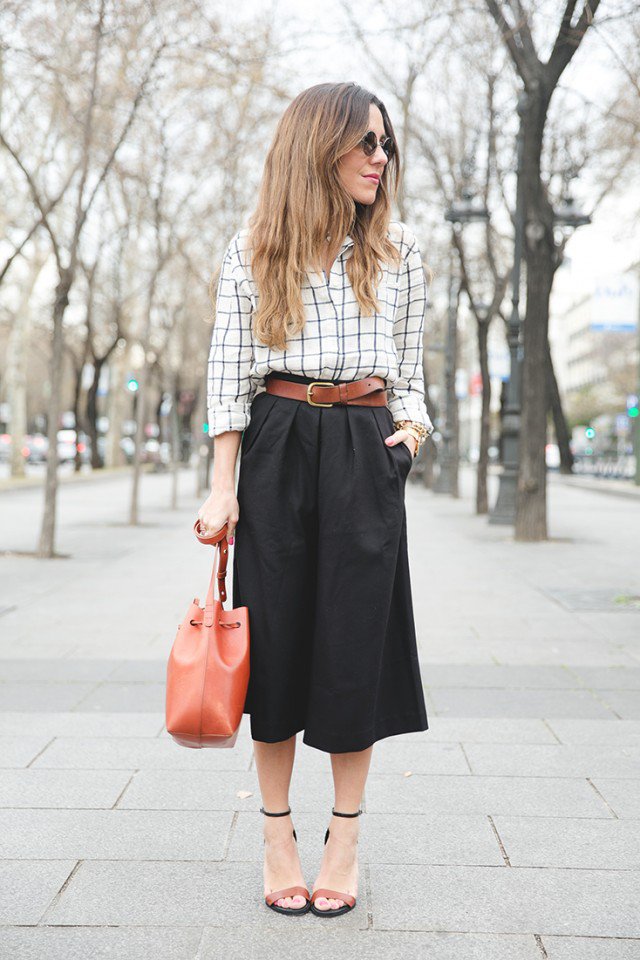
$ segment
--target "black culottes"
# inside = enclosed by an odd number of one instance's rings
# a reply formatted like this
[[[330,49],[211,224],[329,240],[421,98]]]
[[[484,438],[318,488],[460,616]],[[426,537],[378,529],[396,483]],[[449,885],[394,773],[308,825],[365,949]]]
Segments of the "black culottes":
[[[363,750],[384,737],[428,729],[417,649],[408,560],[404,491],[413,456],[405,442],[388,448],[383,439],[394,432],[393,418],[387,406],[336,405],[324,408],[259,391],[252,402],[250,422],[242,437],[238,482],[239,519],[236,526],[233,565],[233,606],[248,606],[250,627],[250,681],[243,712],[250,714],[252,739],[277,743],[304,729],[303,742],[322,751],[338,753]],[[285,379],[308,383],[314,378],[282,373]]]

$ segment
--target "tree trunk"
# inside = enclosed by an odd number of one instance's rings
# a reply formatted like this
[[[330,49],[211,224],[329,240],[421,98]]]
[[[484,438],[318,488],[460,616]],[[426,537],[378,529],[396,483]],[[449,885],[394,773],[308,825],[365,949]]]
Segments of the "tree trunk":
[[[172,473],[171,494],[171,509],[178,509],[178,495],[179,473],[181,458],[181,423],[178,408],[178,398],[180,390],[180,379],[179,372],[172,371],[170,379],[171,390],[170,431],[171,469]]]
[[[74,472],[80,472],[82,463],[82,459],[79,447],[79,434],[81,426],[80,403],[84,366],[84,362],[81,362],[78,369],[74,369],[74,388],[72,404],[72,408],[74,415],[76,441],[74,463]]]
[[[10,471],[11,477],[23,477],[25,473],[25,461],[22,453],[23,439],[28,430],[27,365],[30,319],[29,308],[31,296],[37,280],[47,258],[37,246],[34,257],[30,259],[28,276],[20,292],[20,299],[11,324],[7,348],[6,365],[6,397],[10,412],[10,422],[9,431],[12,437]]]
[[[87,392],[86,409],[86,419],[87,431],[91,441],[91,463],[92,469],[101,469],[104,465],[102,457],[100,455],[98,447],[98,437],[97,420],[98,416],[97,397],[100,379],[105,360],[104,357],[95,357],[93,361],[93,379]]]
[[[553,281],[555,248],[553,233],[553,212],[540,176],[540,160],[548,100],[541,86],[529,93],[529,102],[521,117],[524,128],[523,165],[522,175],[525,217],[525,235],[524,254],[527,271],[526,313],[523,327],[522,414],[521,418],[520,459],[517,493],[515,539],[522,541],[539,541],[547,538],[546,467],[545,449],[547,440],[547,361],[549,300]]]
[[[55,539],[58,479],[57,469],[58,463],[57,437],[61,403],[64,351],[64,331],[63,326],[64,316],[69,300],[69,293],[72,283],[72,273],[68,270],[61,270],[59,281],[57,285],[53,310],[53,325],[52,348],[50,367],[50,394],[48,406],[48,448],[45,487],[44,510],[37,556],[44,558],[51,558],[55,556]]]
[[[570,446],[570,435],[562,403],[554,368],[549,342],[547,340],[547,375],[548,405],[553,417],[555,433],[560,455],[560,473],[571,475],[574,461]]]
[[[128,401],[128,395],[124,387],[124,379],[129,351],[129,346],[126,344],[116,349],[109,364],[109,386],[106,401],[106,407],[108,422],[108,430],[105,439],[105,467],[118,467],[126,463],[126,458],[120,444],[122,437],[122,425],[125,418],[125,408]]]
[[[487,514],[489,510],[487,485],[488,473],[488,455],[490,440],[490,420],[491,386],[488,358],[488,340],[489,322],[478,322],[477,327],[479,360],[482,386],[479,454],[477,468],[476,501],[476,514]]]

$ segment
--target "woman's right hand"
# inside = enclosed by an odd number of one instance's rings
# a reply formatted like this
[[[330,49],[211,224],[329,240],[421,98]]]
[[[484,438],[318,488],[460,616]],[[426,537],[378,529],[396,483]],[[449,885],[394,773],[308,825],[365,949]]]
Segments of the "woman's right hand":
[[[227,527],[227,540],[233,541],[234,531],[239,518],[239,504],[233,488],[227,486],[219,488],[214,482],[211,492],[199,510],[198,515],[201,524],[209,534],[216,532],[226,523]]]

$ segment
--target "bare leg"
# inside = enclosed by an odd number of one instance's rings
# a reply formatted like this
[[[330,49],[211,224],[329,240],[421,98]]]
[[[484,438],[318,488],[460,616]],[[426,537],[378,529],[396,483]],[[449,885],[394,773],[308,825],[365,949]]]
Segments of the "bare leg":
[[[319,873],[312,892],[321,887],[342,891],[357,896],[358,869],[356,844],[359,832],[359,817],[347,818],[331,816],[330,831]],[[370,765],[373,745],[365,750],[356,752],[331,754],[335,796],[334,807],[338,812],[351,813],[359,809]],[[344,905],[344,900],[320,897],[314,902],[318,909],[337,909]]]
[[[265,841],[264,870],[265,896],[272,891],[296,885],[306,886],[303,876],[296,843],[292,833],[292,816],[278,817],[263,816],[263,832]],[[280,812],[289,809],[289,789],[292,775],[296,744],[296,736],[273,744],[253,740],[254,754],[264,809],[269,812]],[[304,905],[305,899],[300,896],[281,898],[275,902],[278,906],[298,908]]]

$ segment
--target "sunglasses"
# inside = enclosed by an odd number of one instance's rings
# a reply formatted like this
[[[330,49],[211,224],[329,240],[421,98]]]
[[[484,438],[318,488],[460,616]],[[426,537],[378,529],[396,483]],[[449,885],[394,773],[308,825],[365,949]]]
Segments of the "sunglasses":
[[[389,160],[395,154],[395,144],[393,138],[387,136],[378,142],[375,131],[368,131],[359,143],[363,151],[366,156],[372,156],[375,152],[379,143]]]

